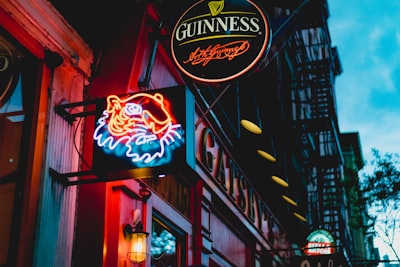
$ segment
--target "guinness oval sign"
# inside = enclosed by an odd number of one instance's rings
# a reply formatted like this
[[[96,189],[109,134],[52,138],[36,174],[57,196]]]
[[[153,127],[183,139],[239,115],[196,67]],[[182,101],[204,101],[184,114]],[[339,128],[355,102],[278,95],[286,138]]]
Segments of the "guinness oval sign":
[[[269,49],[271,40],[271,32],[268,19],[264,11],[260,7],[250,0],[218,0],[216,1],[200,1],[190,7],[178,20],[172,32],[171,45],[173,60],[180,70],[186,75],[192,79],[202,83],[222,83],[238,78],[260,66]]]

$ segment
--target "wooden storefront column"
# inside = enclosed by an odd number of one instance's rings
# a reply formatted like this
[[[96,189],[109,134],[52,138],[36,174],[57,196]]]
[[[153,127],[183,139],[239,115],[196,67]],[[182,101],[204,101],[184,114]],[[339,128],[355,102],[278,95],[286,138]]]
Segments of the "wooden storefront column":
[[[201,265],[208,266],[209,256],[212,252],[211,250],[212,244],[210,229],[210,216],[211,194],[204,186],[204,182],[200,179],[195,186],[194,215],[194,265]]]
[[[139,193],[139,183],[133,180],[126,181],[107,183],[106,197],[104,233],[103,256],[103,267],[116,266],[120,267],[127,266],[132,266],[127,257],[129,242],[125,239],[123,231],[125,225],[128,224],[133,225],[134,212],[137,208],[141,214],[140,219],[145,227],[145,231],[149,231],[146,226],[147,217],[146,216],[147,212],[146,209],[147,205],[140,199]]]

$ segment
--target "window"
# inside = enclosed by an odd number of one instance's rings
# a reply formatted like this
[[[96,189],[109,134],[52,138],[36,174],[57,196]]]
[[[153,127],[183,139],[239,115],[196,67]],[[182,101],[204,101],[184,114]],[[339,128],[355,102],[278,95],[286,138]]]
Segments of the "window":
[[[178,229],[170,224],[158,214],[154,214],[152,224],[151,247],[151,267],[182,267],[186,265],[186,256],[185,252],[186,245],[184,236],[183,232]]]
[[[18,239],[20,221],[22,201],[23,188],[26,174],[26,157],[28,149],[30,127],[34,104],[35,82],[36,67],[32,65],[30,58],[17,47],[16,42],[11,41],[11,38],[0,27],[0,148],[0,248],[0,266],[12,266],[16,256],[16,243]]]

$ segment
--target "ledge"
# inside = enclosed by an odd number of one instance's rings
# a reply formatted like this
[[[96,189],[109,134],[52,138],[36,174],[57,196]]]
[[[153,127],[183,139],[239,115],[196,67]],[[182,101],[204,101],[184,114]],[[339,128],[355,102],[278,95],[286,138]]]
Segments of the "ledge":
[[[71,26],[67,22],[63,16],[52,6],[50,2],[45,0],[28,0],[24,1],[16,0],[0,1],[0,7],[28,33],[44,47],[61,55],[70,65],[78,70],[88,78],[91,74],[91,65],[93,61],[93,53],[91,49]]]

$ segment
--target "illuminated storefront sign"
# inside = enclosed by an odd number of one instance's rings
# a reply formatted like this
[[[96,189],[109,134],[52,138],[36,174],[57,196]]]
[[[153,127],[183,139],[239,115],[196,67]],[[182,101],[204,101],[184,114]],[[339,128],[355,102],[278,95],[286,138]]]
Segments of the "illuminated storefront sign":
[[[307,243],[303,252],[307,255],[326,255],[335,253],[335,241],[332,235],[327,231],[322,229],[318,229],[309,234],[307,238]]]
[[[95,169],[118,170],[149,167],[155,167],[170,164],[176,157],[180,157],[179,151],[184,150],[186,134],[185,126],[186,122],[185,97],[185,93],[173,87],[169,93],[168,90],[151,92],[151,91],[142,92],[123,96],[111,95],[106,98],[102,112],[97,119],[96,127],[93,136],[95,143],[95,152],[94,156],[95,162]],[[178,96],[180,91],[181,98]]]
[[[197,158],[201,165],[208,173],[212,179],[224,193],[253,224],[255,228],[262,232],[265,238],[272,243],[274,242],[274,232],[279,233],[280,229],[273,221],[273,216],[268,207],[261,197],[257,194],[255,189],[230,155],[220,144],[217,140],[217,137],[212,130],[203,123],[200,123],[196,129],[196,146],[198,150],[196,153]]]
[[[171,41],[172,56],[179,69],[186,75],[192,79],[204,83],[219,83],[238,78],[247,73],[260,67],[269,49],[271,38],[270,26],[265,12],[258,6],[250,0],[219,0],[217,1],[200,1],[192,6],[180,17],[173,30]]]

